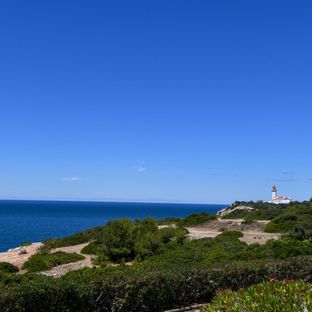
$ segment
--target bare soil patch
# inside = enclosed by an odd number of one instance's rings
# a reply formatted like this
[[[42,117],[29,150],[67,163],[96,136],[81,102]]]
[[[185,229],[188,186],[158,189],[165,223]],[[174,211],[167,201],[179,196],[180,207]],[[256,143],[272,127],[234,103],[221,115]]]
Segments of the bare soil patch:
[[[239,240],[246,242],[247,244],[251,244],[255,243],[264,244],[271,239],[279,239],[282,235],[279,233],[267,233],[263,231],[264,227],[269,221],[265,220],[255,221],[249,224],[245,224],[243,219],[219,219],[208,222],[209,223],[194,227],[187,228],[189,232],[189,237],[192,239],[198,239],[208,237],[213,238],[220,234],[226,230],[237,231],[241,231],[244,236]]]
[[[23,247],[22,246],[8,250],[7,252],[1,252],[0,255],[0,262],[7,262],[12,264],[16,266],[21,270],[21,269],[23,265],[32,255],[36,254],[38,248],[42,246],[43,244],[39,242],[37,243],[32,243],[31,245]],[[24,271],[23,270],[19,273],[23,273]]]

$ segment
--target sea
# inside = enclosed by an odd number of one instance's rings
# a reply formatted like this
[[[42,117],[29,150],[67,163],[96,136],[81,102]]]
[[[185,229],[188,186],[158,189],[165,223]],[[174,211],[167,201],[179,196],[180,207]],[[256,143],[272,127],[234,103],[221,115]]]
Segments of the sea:
[[[50,238],[55,238],[73,234],[91,227],[104,225],[110,220],[121,218],[127,218],[134,220],[149,217],[160,219],[168,217],[184,217],[193,213],[205,212],[214,213],[219,210],[226,207],[228,205],[200,204],[155,203],[113,202],[49,201],[12,200],[0,200],[0,251],[6,251],[11,248],[17,247],[26,242],[38,242]]]

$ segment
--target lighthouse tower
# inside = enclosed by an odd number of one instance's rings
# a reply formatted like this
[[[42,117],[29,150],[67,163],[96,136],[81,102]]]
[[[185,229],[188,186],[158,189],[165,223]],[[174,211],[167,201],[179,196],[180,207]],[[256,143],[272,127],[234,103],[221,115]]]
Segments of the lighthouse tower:
[[[290,197],[286,196],[278,196],[277,193],[277,188],[278,187],[274,186],[272,188],[272,199],[271,203],[278,204],[288,204],[293,200]]]
[[[275,185],[272,187],[272,201],[274,201],[277,197],[277,189]]]

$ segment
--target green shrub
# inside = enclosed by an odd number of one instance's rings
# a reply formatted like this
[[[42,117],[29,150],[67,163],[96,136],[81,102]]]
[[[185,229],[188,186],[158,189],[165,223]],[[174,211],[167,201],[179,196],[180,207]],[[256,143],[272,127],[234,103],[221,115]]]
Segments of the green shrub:
[[[202,212],[204,213],[192,214],[179,220],[177,224],[178,226],[185,227],[189,227],[198,225],[206,223],[217,218],[215,215],[209,215],[208,213]]]
[[[37,250],[37,253],[42,255],[45,254],[49,254],[51,249],[50,247],[46,245],[44,245],[40,246]]]
[[[63,277],[56,279],[30,274],[22,276],[0,275],[0,306],[3,311],[26,312],[66,312],[74,312],[78,311],[89,312],[102,312],[117,311],[122,312],[153,311],[157,312],[189,305],[195,303],[210,303],[218,289],[229,289],[236,290],[240,288],[245,288],[272,278],[280,280],[287,279],[300,279],[312,282],[312,257],[300,257],[283,261],[275,261],[271,263],[252,262],[227,265],[215,269],[200,265],[176,265],[159,268],[151,266],[120,267],[103,269],[86,269],[68,273]]]
[[[152,256],[160,254],[166,250],[183,244],[186,238],[187,231],[182,228],[177,228],[167,227],[169,228],[164,228],[154,232],[148,232],[141,236],[136,239],[135,245],[135,249],[136,259],[143,260],[152,257]]]
[[[219,239],[223,239],[226,238],[233,239],[237,239],[243,237],[243,233],[239,231],[224,231],[216,237]]]
[[[166,225],[177,224],[180,220],[180,218],[176,218],[170,217],[172,218],[165,218],[158,221],[157,222],[158,225]]]
[[[6,262],[0,262],[0,272],[13,273],[17,273],[19,271],[18,267],[10,263]]]
[[[75,234],[67,237],[55,239],[49,239],[45,241],[44,242],[45,246],[49,247],[50,248],[55,248],[69,246],[74,245],[78,245],[87,242],[89,239],[90,238],[83,233],[77,233]]]
[[[238,202],[238,201],[231,205],[231,208],[234,208],[238,206],[246,206],[251,207],[256,209],[252,210],[245,210],[239,209],[232,212],[223,217],[225,219],[235,219],[240,218],[238,219],[244,218],[242,219],[257,220],[270,220],[276,217],[282,213],[284,208],[287,206],[285,205],[278,205],[270,203],[262,202]]]
[[[82,253],[97,255],[96,263],[104,263],[106,266],[108,261],[119,263],[130,261],[135,259],[140,260],[162,253],[163,251],[176,245],[183,244],[186,238],[187,231],[181,227],[175,228],[171,227],[159,229],[156,220],[151,218],[148,218],[134,222],[127,219],[122,219],[111,221],[104,227],[98,235],[97,239],[82,249]]]
[[[288,283],[282,282],[267,282],[256,285],[240,291],[237,293],[229,290],[219,293],[214,299],[212,303],[204,307],[201,311],[204,312],[214,312],[218,311],[223,312],[239,312],[243,311],[254,312],[266,311],[283,312],[299,312],[312,311],[312,285],[301,281],[293,281]]]
[[[83,232],[76,233],[72,235],[60,238],[50,239],[44,241],[44,245],[50,249],[54,248],[70,246],[74,245],[78,245],[98,238],[104,227],[105,226],[101,227],[95,227],[87,230]]]
[[[84,254],[96,255],[99,252],[101,244],[98,242],[92,242],[89,244],[83,248],[82,247],[81,253]]]
[[[24,263],[23,269],[27,269],[28,272],[38,272],[48,270],[56,266],[63,264],[65,264],[78,261],[85,259],[85,257],[76,253],[55,252],[57,253],[45,254],[36,254],[30,257],[27,262]]]
[[[299,227],[304,230],[305,234],[304,233],[305,239],[310,239],[312,235],[312,202],[310,201],[300,202],[295,202],[290,204],[283,210],[282,210],[280,215],[272,219],[271,222],[266,225],[265,230],[267,232],[276,232],[293,233],[295,228]],[[299,240],[303,238],[299,236]]]

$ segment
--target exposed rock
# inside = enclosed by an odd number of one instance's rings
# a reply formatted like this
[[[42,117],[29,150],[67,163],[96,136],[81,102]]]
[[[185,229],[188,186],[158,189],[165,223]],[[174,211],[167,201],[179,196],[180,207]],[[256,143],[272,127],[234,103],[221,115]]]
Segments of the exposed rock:
[[[222,217],[229,214],[234,211],[237,210],[246,210],[251,211],[255,209],[255,208],[249,206],[245,206],[241,205],[243,206],[229,207],[228,207],[218,211],[217,214],[218,216]]]

